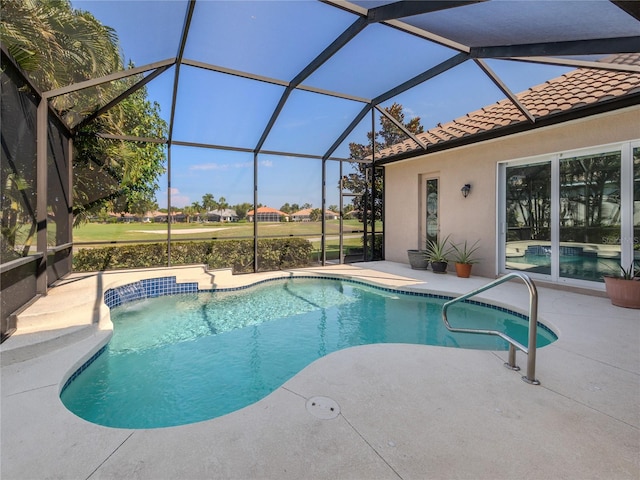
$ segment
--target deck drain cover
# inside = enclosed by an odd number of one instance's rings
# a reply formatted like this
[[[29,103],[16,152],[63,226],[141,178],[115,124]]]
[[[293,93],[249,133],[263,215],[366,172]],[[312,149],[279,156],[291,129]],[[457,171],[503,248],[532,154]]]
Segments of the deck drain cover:
[[[309,399],[306,403],[306,409],[314,416],[320,419],[329,420],[337,417],[340,412],[340,406],[332,399],[327,397],[317,396]]]

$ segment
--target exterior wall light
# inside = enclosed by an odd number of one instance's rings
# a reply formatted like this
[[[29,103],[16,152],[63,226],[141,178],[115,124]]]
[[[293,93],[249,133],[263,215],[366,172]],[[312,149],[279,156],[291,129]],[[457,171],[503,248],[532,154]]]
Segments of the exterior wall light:
[[[471,189],[471,185],[467,183],[461,189],[462,194],[465,199],[469,194]]]

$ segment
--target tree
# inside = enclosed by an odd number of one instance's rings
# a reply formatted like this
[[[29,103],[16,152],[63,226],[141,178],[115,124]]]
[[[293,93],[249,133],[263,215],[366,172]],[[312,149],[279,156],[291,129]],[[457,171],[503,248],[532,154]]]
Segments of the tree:
[[[76,224],[85,220],[91,214],[97,212],[107,200],[113,203],[114,211],[125,212],[134,212],[139,205],[157,204],[155,194],[159,187],[159,177],[164,171],[164,149],[158,144],[143,142],[130,142],[102,139],[97,136],[99,132],[129,132],[142,137],[162,137],[166,130],[166,123],[159,117],[159,105],[146,100],[147,90],[142,88],[121,102],[119,106],[103,115],[81,129],[74,141],[74,212]]]
[[[157,202],[148,200],[149,199],[143,199],[136,203],[130,205],[130,212],[133,213],[138,214],[141,216],[145,215],[147,212],[151,212],[157,210],[158,206]]]
[[[225,197],[220,197],[217,203],[218,203],[218,209],[220,210],[224,210],[230,207]]]
[[[288,214],[293,213],[294,213],[289,203],[286,203],[280,207],[280,211],[281,211]]]
[[[329,211],[333,212],[337,212],[339,211],[339,207],[336,205],[329,205],[328,208]]]
[[[97,133],[163,138],[167,131],[166,123],[159,117],[159,105],[148,102],[146,89],[142,88],[78,131],[74,141],[74,220],[76,224],[99,212],[108,204],[121,211],[129,211],[141,204],[155,201],[158,177],[163,173],[164,147],[159,144],[143,144],[98,138]],[[25,0],[19,1],[1,0],[0,39],[21,67],[41,90],[45,91],[123,70],[123,62],[120,55],[117,36],[112,28],[103,25],[89,13],[72,8],[69,0]],[[120,81],[107,83],[54,98],[51,103],[69,127],[76,126],[88,114],[98,109],[141,78],[137,75]]]
[[[253,205],[245,202],[246,203],[237,204],[232,207],[235,211],[238,218],[240,220],[244,219],[246,216],[247,212],[253,209]]]
[[[320,221],[322,218],[322,210],[318,208],[314,209],[312,209],[309,215],[310,219],[310,221],[315,222]]]
[[[68,0],[1,0],[2,17],[0,23],[0,38],[10,53],[41,90],[45,91],[106,75],[122,68],[117,36],[113,29],[103,25],[89,13],[73,9]],[[74,99],[68,96],[59,98],[58,110],[61,103],[67,103]]]
[[[202,205],[199,202],[195,201],[194,203],[193,201],[191,206],[192,206],[196,212],[201,213],[201,212],[203,209]]]
[[[204,209],[208,212],[217,209],[217,203],[213,195],[209,193],[206,194],[202,196],[202,205]]]
[[[383,204],[382,190],[383,191],[382,171],[376,167],[375,172],[370,163],[360,162],[373,154],[372,143],[376,152],[402,141],[406,138],[406,134],[385,116],[380,116],[380,129],[374,133],[367,132],[368,143],[366,145],[354,143],[349,143],[350,159],[361,161],[353,164],[353,172],[342,177],[340,189],[347,190],[356,195],[352,200],[353,209],[359,211],[359,218],[362,222],[366,217],[368,226],[373,227],[375,220],[382,220]],[[424,129],[420,123],[420,117],[415,117],[405,123],[405,117],[402,105],[395,103],[391,106],[384,109],[387,112],[413,134],[423,133]],[[373,239],[373,258],[381,258],[382,244]]]
[[[358,195],[352,199],[353,209],[360,211],[361,219],[364,212],[371,212],[371,202],[370,193],[374,185],[376,191],[372,217],[379,221],[382,217],[382,195],[383,185],[381,175],[376,175],[376,182],[373,186],[371,168],[368,163],[352,163],[354,171],[343,177],[342,182],[342,188]],[[380,116],[380,123],[381,128],[375,133],[375,148],[377,152],[406,139],[406,134],[385,116]],[[400,123],[404,125],[407,130],[414,134],[424,133],[424,129],[420,122],[420,117],[415,117],[405,123],[405,117],[402,105],[395,103],[389,107],[385,107],[385,111]],[[372,155],[371,145],[374,140],[373,132],[367,132],[368,141],[366,145],[354,143],[349,143],[350,153],[350,159],[357,160],[363,160]]]
[[[191,223],[191,219],[192,217],[197,215],[198,213],[194,207],[192,206],[185,206],[182,210],[182,211],[186,218],[186,223]]]

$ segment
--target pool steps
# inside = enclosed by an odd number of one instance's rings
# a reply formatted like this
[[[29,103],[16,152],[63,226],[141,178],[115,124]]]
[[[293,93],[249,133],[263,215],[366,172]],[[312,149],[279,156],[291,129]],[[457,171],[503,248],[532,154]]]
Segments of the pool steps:
[[[178,283],[195,283],[199,289],[210,289],[220,282],[226,283],[233,277],[231,269],[209,270],[203,265],[189,265],[189,266],[89,273],[73,273],[58,283],[49,292],[17,315],[17,331],[6,341],[0,345],[1,361],[3,366],[31,359],[78,342],[93,336],[111,332],[110,308],[104,303],[104,294],[107,290],[153,277],[175,277]]]

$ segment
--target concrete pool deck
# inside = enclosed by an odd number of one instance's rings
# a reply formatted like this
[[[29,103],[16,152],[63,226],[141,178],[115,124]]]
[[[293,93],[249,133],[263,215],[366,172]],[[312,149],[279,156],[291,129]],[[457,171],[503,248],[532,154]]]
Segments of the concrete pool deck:
[[[454,274],[438,275],[389,261],[250,275],[231,276],[227,271],[206,272],[200,267],[79,275],[74,275],[26,310],[19,320],[19,330],[0,347],[1,377],[0,477],[4,479],[98,479],[102,478],[133,479],[349,479],[445,479],[454,478],[499,479],[523,478],[544,479],[640,479],[640,311],[613,307],[608,299],[597,294],[581,294],[539,286],[539,319],[559,334],[559,341],[538,350],[536,375],[542,385],[533,387],[520,380],[522,373],[503,368],[507,353],[415,345],[379,344],[338,351],[316,361],[263,400],[229,415],[192,425],[150,430],[114,429],[91,424],[68,412],[58,398],[64,380],[110,337],[108,310],[97,297],[108,287],[144,278],[175,275],[179,281],[198,281],[202,288],[236,286],[275,276],[310,273],[343,275],[387,286],[454,294],[463,293],[490,282],[487,278],[458,279]],[[521,283],[509,282],[485,293],[479,298],[527,311],[528,291]],[[318,395],[336,401],[341,413],[331,420],[318,419],[306,409],[307,400]],[[526,355],[518,353],[519,366],[526,367]]]

